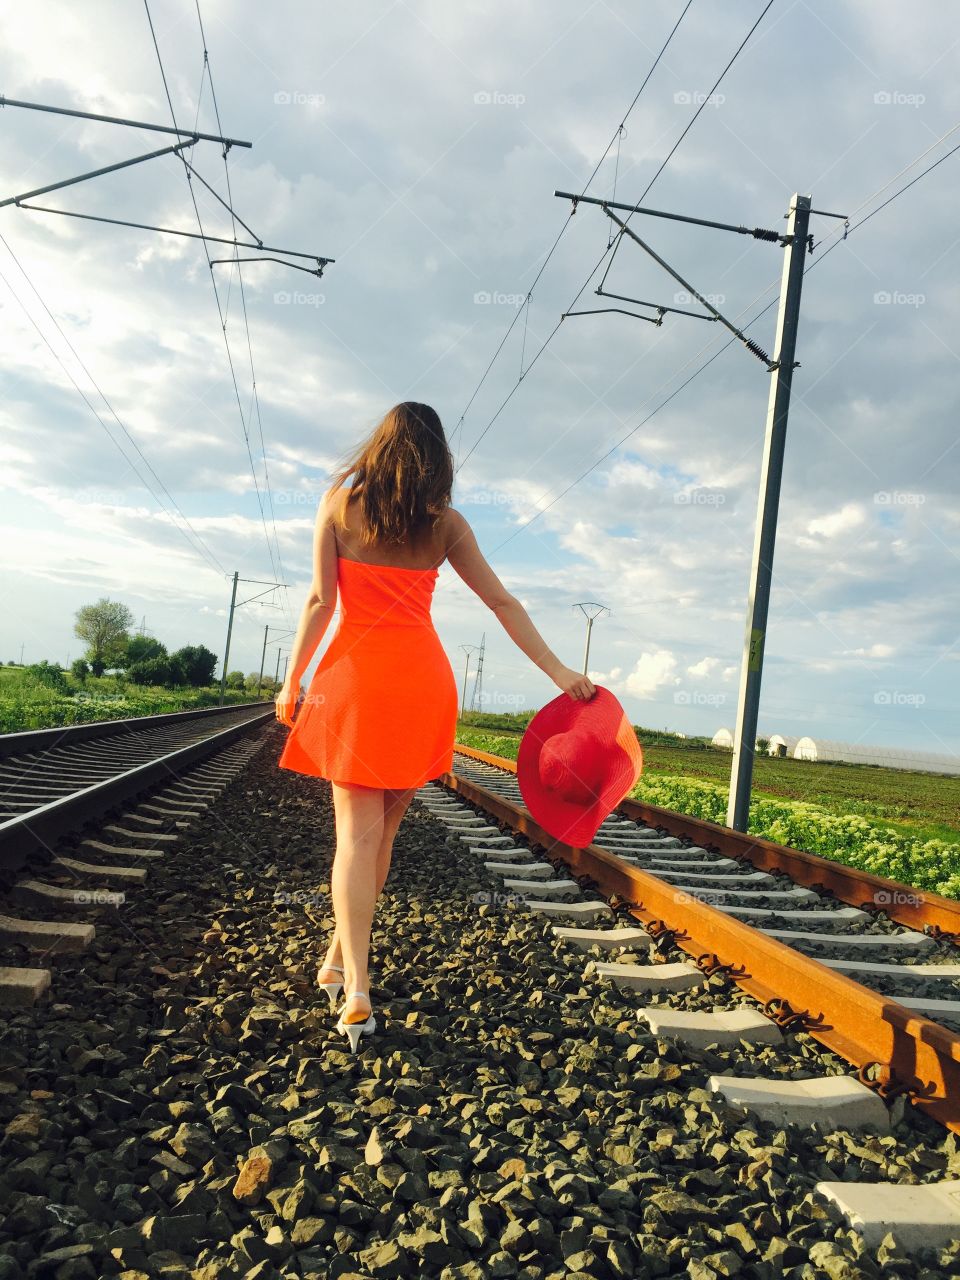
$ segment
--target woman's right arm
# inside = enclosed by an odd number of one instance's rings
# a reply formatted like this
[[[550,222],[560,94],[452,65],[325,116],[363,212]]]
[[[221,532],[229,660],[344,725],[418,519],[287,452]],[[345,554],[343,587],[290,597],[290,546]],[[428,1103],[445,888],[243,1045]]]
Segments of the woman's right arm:
[[[470,525],[459,512],[448,508],[444,517],[446,557],[461,578],[495,614],[507,633],[520,650],[562,690],[575,699],[589,700],[595,692],[595,687],[588,677],[562,663],[537,630],[521,602],[506,589],[483,556]]]

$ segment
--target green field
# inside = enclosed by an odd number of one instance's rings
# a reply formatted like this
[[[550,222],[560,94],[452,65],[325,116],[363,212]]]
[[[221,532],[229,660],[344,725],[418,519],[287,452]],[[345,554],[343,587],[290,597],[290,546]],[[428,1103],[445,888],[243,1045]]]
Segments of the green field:
[[[924,839],[938,838],[960,842],[960,777],[902,771],[865,765],[834,764],[757,755],[753,773],[753,792],[813,804],[835,814],[859,814]],[[645,745],[642,729],[639,735],[644,755],[643,780],[662,775],[702,780],[729,786],[732,753],[714,748],[692,748],[664,745]],[[504,729],[489,731],[461,724],[457,729],[459,742],[515,759],[520,734]]]
[[[82,683],[65,672],[67,692],[58,692],[20,667],[0,666],[0,732],[5,733],[196,709],[217,705],[219,698],[219,687],[172,689],[155,686],[137,686],[115,676],[88,677]],[[223,703],[231,705],[256,701],[256,695],[243,690],[227,689]]]

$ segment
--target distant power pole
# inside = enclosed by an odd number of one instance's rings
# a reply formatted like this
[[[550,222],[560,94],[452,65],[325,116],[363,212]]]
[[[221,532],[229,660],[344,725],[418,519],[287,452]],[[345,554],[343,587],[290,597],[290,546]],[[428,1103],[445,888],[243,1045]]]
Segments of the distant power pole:
[[[269,628],[269,623],[265,627],[260,669],[257,687],[257,696],[260,697],[262,683],[265,658]]]
[[[593,623],[603,612],[610,612],[609,608],[595,602],[577,602],[573,607],[581,610],[587,620],[586,642],[584,654],[583,675],[587,675],[591,634]]]
[[[228,622],[219,694],[219,705],[224,705],[227,672],[236,600],[239,577],[237,570],[233,575],[231,600],[228,617]]]
[[[257,693],[259,697],[261,691],[266,651],[270,626],[268,623],[265,627],[262,651],[260,673],[258,678]],[[273,643],[276,644],[296,634],[292,629],[281,633]],[[278,649],[278,661],[279,659],[279,647]]]
[[[478,655],[478,663],[473,692],[471,700],[471,710],[476,709],[483,710],[482,701],[482,686],[483,666],[485,647],[485,632],[482,637]]]
[[[478,646],[472,645],[459,645],[461,649],[466,655],[461,702],[461,718],[466,711],[466,689],[469,670],[470,658],[473,653],[478,651]]]
[[[272,591],[289,584],[265,582],[261,580],[240,579],[238,571],[234,571],[232,582],[232,591],[228,617],[228,623],[219,694],[219,706],[224,704],[229,657],[234,617],[236,610],[246,604],[258,599]],[[237,590],[239,582],[266,586],[269,590],[255,595],[237,603]]]

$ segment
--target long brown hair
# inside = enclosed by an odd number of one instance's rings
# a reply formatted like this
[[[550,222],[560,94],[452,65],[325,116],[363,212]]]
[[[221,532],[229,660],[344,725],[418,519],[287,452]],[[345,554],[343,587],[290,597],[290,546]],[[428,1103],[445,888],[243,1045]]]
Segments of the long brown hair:
[[[454,473],[454,462],[439,416],[430,406],[416,402],[402,402],[391,409],[333,479],[331,492],[340,490],[349,477],[353,476],[350,496],[357,498],[361,522],[361,543],[404,543],[431,529],[442,512],[450,504]],[[339,507],[339,523],[345,527],[346,502]]]

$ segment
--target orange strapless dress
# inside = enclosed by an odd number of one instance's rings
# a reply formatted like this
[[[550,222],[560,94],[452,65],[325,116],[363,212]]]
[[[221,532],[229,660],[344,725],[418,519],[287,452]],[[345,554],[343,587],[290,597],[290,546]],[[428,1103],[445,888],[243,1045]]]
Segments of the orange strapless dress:
[[[279,759],[279,767],[344,783],[395,789],[418,786],[451,769],[458,708],[458,694],[455,675],[431,620],[430,607],[439,570],[368,564],[339,557],[338,584],[341,612],[338,628],[319,663]]]

